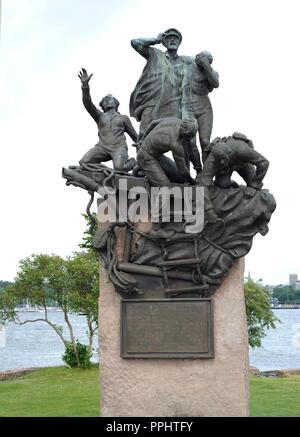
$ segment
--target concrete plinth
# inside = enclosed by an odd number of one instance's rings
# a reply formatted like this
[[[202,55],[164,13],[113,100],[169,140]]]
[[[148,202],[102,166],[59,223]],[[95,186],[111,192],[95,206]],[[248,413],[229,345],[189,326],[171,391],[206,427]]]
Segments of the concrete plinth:
[[[101,416],[154,416],[248,416],[248,384],[249,366],[247,328],[243,289],[244,259],[236,262],[229,275],[213,296],[215,357],[211,359],[121,359],[120,354],[120,297],[108,280],[105,269],[101,267],[100,278],[100,358]]]

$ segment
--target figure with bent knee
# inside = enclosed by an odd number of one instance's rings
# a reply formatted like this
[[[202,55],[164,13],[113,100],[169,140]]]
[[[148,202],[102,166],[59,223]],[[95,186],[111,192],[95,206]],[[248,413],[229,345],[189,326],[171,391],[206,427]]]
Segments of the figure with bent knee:
[[[142,139],[137,155],[137,163],[147,177],[152,186],[166,186],[170,184],[170,180],[165,169],[162,159],[165,153],[172,152],[175,163],[176,170],[183,182],[195,183],[186,165],[185,158],[185,142],[189,142],[194,136],[197,131],[197,125],[196,121],[184,120],[174,117],[171,117],[152,121],[146,130]]]
[[[268,160],[262,155],[254,149],[252,141],[243,134],[236,132],[231,136],[222,138],[218,137],[211,143],[211,148],[210,153],[203,167],[203,171],[197,181],[199,185],[205,187],[205,208],[208,221],[212,223],[217,221],[218,218],[210,198],[209,189],[214,185],[222,189],[237,188],[240,186],[230,178],[235,170],[240,175],[247,185],[244,189],[246,196],[250,198],[254,196],[258,190],[262,190],[263,180],[267,172],[269,165]]]
[[[112,160],[114,169],[118,171],[131,171],[135,164],[134,158],[128,159],[128,147],[126,141],[125,132],[129,135],[135,143],[137,140],[137,134],[128,116],[120,114],[118,111],[119,103],[117,99],[110,94],[103,97],[99,104],[103,111],[99,110],[93,103],[90,96],[89,81],[93,74],[88,75],[86,70],[84,69],[78,74],[82,84],[82,98],[85,108],[97,124],[99,140],[97,144],[85,154],[80,161],[80,165],[91,163],[100,163]]]

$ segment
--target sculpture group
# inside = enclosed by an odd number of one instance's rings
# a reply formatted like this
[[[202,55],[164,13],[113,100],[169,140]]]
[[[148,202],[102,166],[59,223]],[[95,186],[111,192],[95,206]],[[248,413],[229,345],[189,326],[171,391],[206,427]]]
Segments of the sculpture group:
[[[213,113],[209,93],[219,86],[219,76],[212,66],[213,56],[205,50],[193,57],[177,55],[182,36],[177,29],[169,29],[156,38],[141,38],[131,40],[131,46],[147,60],[142,73],[131,95],[129,106],[130,116],[140,123],[138,134],[129,117],[118,112],[119,102],[113,95],[106,95],[100,102],[101,110],[93,104],[90,94],[89,83],[92,76],[84,69],[78,74],[82,85],[82,98],[84,106],[97,125],[99,142],[87,152],[79,162],[79,166],[71,166],[62,172],[68,183],[85,189],[92,195],[101,188],[114,187],[118,199],[119,182],[122,178],[130,181],[131,186],[144,186],[148,191],[154,187],[180,187],[183,192],[185,187],[202,187],[204,192],[204,226],[197,232],[191,232],[187,223],[174,220],[164,222],[160,208],[158,220],[146,230],[141,229],[138,223],[117,220],[99,229],[94,238],[94,245],[102,257],[117,291],[124,295],[151,294],[152,287],[158,287],[164,297],[189,296],[209,297],[228,273],[235,259],[246,255],[251,248],[254,235],[258,233],[265,235],[268,231],[268,223],[276,206],[274,198],[268,190],[263,189],[263,180],[269,165],[268,160],[257,151],[252,142],[246,135],[236,132],[227,137],[211,139],[213,123]],[[117,250],[118,230],[123,227],[124,249],[121,259]],[[136,150],[136,156],[129,158],[126,134],[130,137]],[[246,182],[242,186],[232,179],[234,171]],[[104,165],[108,161],[112,161],[113,169]],[[160,44],[164,45],[166,51],[155,48]],[[191,164],[195,172],[193,177]]]

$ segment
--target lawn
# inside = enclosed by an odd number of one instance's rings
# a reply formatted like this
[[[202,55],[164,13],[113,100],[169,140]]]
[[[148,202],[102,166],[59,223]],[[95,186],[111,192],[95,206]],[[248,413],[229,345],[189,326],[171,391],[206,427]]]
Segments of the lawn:
[[[285,417],[290,416],[300,417],[300,375],[278,378],[251,378],[250,383],[250,412],[251,416]]]
[[[64,417],[79,416],[99,416],[99,395],[98,372],[98,366],[94,366],[89,370],[74,369],[70,369],[66,367],[56,367],[37,370],[22,377],[12,380],[0,381],[0,417],[13,416],[11,417],[40,416]]]
[[[90,370],[71,369],[60,367],[41,369],[14,380],[0,381],[0,417],[13,416],[11,417],[32,416],[72,417],[79,416],[98,416],[99,412],[98,367],[94,365]],[[252,377],[250,381],[250,416],[300,416],[300,375],[281,378],[260,378]]]

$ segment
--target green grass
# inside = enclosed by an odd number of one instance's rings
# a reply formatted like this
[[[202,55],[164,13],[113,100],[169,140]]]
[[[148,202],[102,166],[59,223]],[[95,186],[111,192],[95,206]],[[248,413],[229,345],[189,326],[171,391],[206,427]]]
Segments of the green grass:
[[[0,417],[40,417],[53,416],[51,417],[99,416],[99,395],[98,372],[98,366],[93,366],[89,370],[71,369],[64,367],[56,367],[37,370],[22,377],[12,380],[0,381]]]
[[[297,375],[280,378],[250,378],[250,416],[283,417],[291,417],[293,416],[300,417],[300,375]]]
[[[4,381],[0,381],[0,417],[50,416],[54,417],[99,416],[99,399],[98,366],[93,366],[90,370],[70,369],[63,367],[46,368],[38,370],[16,379]],[[300,375],[281,378],[261,378],[251,377],[250,382],[250,416],[272,416],[276,417],[293,416],[300,416]]]

